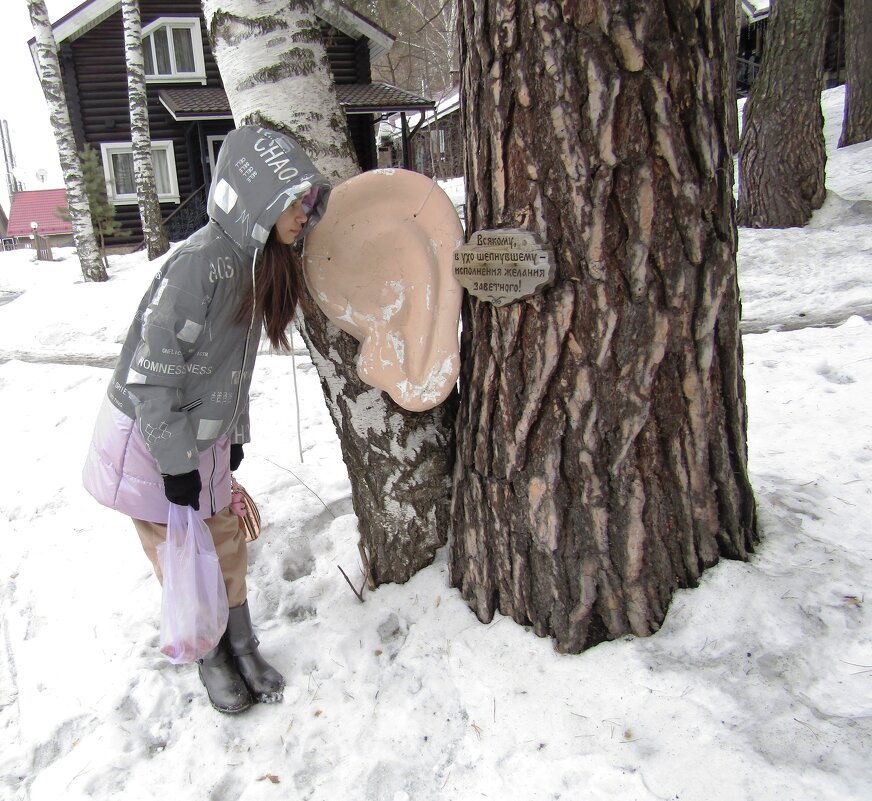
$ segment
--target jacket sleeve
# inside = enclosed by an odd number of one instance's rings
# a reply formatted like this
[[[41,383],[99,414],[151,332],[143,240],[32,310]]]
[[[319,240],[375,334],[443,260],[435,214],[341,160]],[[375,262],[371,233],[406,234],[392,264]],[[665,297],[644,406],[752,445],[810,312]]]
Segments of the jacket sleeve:
[[[153,285],[154,291],[142,313],[141,338],[133,355],[126,382],[139,401],[136,407],[136,424],[162,474],[176,475],[197,469],[199,464],[196,434],[183,407],[188,376],[187,362],[194,356],[203,337],[208,309],[214,293],[214,284],[210,283],[208,266],[203,258],[191,253],[181,253],[171,258]]]

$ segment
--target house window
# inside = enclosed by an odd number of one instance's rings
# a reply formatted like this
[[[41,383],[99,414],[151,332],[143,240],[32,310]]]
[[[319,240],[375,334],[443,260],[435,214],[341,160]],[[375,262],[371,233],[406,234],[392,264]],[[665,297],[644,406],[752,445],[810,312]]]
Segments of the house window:
[[[148,82],[186,82],[197,81],[205,85],[206,79],[199,18],[190,18],[162,17],[143,28],[142,39],[146,78]]]
[[[436,152],[440,154],[444,154],[446,150],[445,135],[445,131],[441,129],[433,130],[429,130],[431,145],[431,151]]]
[[[118,205],[137,203],[132,144],[130,142],[101,144],[102,159],[109,200]],[[152,141],[152,158],[159,200],[163,202],[180,202],[172,140]]]
[[[215,167],[217,160],[218,153],[227,135],[211,135],[207,137],[207,146],[210,169],[210,173],[214,174]]]

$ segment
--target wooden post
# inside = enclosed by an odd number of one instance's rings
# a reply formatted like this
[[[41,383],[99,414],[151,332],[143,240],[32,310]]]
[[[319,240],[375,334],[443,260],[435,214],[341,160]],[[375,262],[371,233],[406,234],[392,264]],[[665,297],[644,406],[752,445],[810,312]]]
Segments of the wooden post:
[[[411,145],[410,140],[408,121],[405,112],[401,112],[401,137],[403,152],[403,167],[406,169],[412,169],[412,163],[410,149]]]
[[[53,255],[49,240],[49,238],[38,235],[36,236],[37,256],[38,260],[49,261],[53,261]]]
[[[32,237],[34,243],[34,247],[37,252],[37,260],[53,261],[53,256],[50,244],[48,238],[40,235],[38,228],[38,223],[31,221]]]

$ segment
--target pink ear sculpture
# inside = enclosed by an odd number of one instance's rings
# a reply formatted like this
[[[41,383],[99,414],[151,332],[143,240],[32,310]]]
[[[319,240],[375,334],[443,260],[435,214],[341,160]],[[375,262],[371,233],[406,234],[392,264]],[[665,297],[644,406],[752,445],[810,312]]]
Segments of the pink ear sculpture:
[[[419,173],[400,169],[380,169],[360,174],[332,189],[325,215],[305,239],[303,259],[305,279],[315,301],[332,322],[361,342],[356,367],[362,382],[387,392],[398,405],[413,412],[430,409],[444,401],[455,385],[459,370],[459,316],[463,290],[453,274],[453,250],[463,242],[463,230],[453,203],[436,182]]]

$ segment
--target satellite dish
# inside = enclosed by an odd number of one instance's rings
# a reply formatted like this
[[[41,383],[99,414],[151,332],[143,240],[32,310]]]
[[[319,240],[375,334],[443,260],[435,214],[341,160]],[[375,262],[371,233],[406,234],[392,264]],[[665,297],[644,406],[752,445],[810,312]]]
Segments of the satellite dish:
[[[36,176],[40,183],[45,183],[47,176],[47,170],[41,168],[36,171]]]

